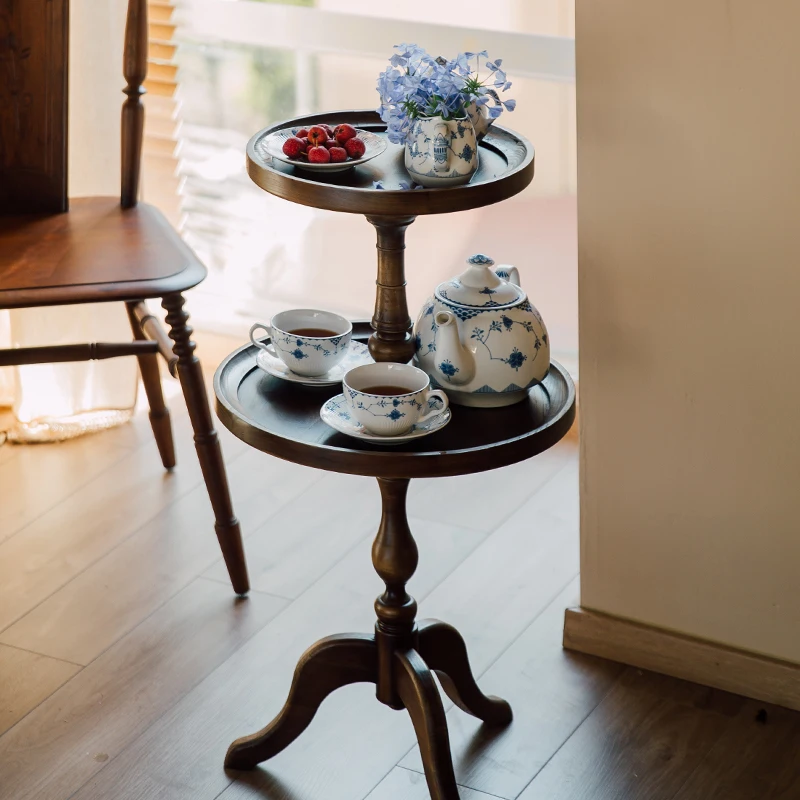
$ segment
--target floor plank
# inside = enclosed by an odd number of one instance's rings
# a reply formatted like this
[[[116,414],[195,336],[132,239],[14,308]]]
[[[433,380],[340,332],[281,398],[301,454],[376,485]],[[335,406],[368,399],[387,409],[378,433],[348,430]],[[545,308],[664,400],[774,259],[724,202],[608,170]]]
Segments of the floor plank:
[[[562,649],[561,644],[564,610],[577,600],[579,589],[577,578],[545,610],[479,680],[480,687],[487,693],[500,695],[510,703],[514,712],[512,725],[500,731],[484,728],[480,721],[453,707],[447,715],[456,776],[459,784],[512,800],[517,797],[544,765],[602,700],[624,668],[620,664],[571,653]],[[423,768],[417,747],[400,764],[421,773]]]
[[[367,797],[367,800],[430,800],[426,782],[422,774],[399,767],[395,767]],[[465,787],[459,785],[459,793],[461,800],[492,800],[494,796]]]
[[[0,799],[5,800],[65,800],[103,768],[154,721],[279,612],[286,602],[259,593],[246,600],[235,600],[228,589],[212,581],[198,579],[72,679],[0,739]],[[115,790],[108,797],[122,796]]]
[[[200,485],[170,505],[109,553],[86,569],[30,612],[0,634],[0,641],[81,664],[88,663],[218,559],[219,549],[213,526],[213,516],[204,483]],[[245,529],[253,529],[302,492],[315,477],[312,470],[287,467],[284,463],[253,450],[249,450],[229,464],[229,475],[235,507]]]
[[[252,588],[289,598],[296,598],[326,572],[328,568],[360,541],[377,531],[380,518],[380,495],[376,481],[371,478],[327,473],[317,481],[303,502],[290,503],[263,524],[247,539],[246,548]],[[221,557],[205,575],[224,582],[229,580]]]
[[[0,545],[0,631],[6,628],[159,514],[165,508],[200,484],[202,476],[194,451],[188,418],[184,417],[175,426],[176,451],[180,466],[169,473],[164,471],[154,441],[134,450]]]
[[[577,462],[561,469],[508,520],[486,539],[480,547],[434,591],[419,610],[420,618],[434,617],[454,625],[465,637],[473,670],[480,675],[502,653],[577,575],[579,562],[577,491]]]
[[[296,662],[303,650],[319,638],[336,631],[371,631],[374,620],[373,600],[382,585],[370,566],[371,536],[364,540],[299,598],[183,700],[75,796],[74,800],[129,800],[148,800],[167,797],[171,800],[214,800],[231,782],[235,774],[227,775],[221,766],[225,752],[232,739],[261,727],[278,711],[285,698]],[[327,700],[310,728],[297,742],[270,762],[270,774],[260,770],[250,775],[265,796],[332,799],[364,797],[415,739],[410,722],[374,700],[374,689],[364,685],[347,687]],[[482,539],[480,533],[416,521],[414,527],[420,551],[421,568],[413,579],[415,596],[423,599]],[[276,788],[276,782],[287,786],[285,793]]]
[[[472,528],[486,532],[493,531],[522,506],[534,493],[569,461],[576,458],[577,449],[574,443],[564,442],[534,458],[508,467],[464,476],[412,481],[408,504],[409,513],[417,517]],[[486,502],[489,497],[496,498],[498,502]]]
[[[751,701],[745,706],[729,729],[719,740],[678,792],[673,800],[796,800],[800,795],[800,713]]]
[[[79,666],[7,646],[0,645],[0,736],[9,729],[80,670]]]
[[[5,440],[5,436],[2,419],[2,414],[0,411],[0,466],[1,466],[12,460],[15,456],[19,454],[19,448],[9,443]]]
[[[128,448],[112,445],[102,439],[104,432],[61,443],[19,446],[17,455],[0,465],[0,542],[10,537],[94,478],[125,457],[129,452]]]
[[[741,702],[730,695],[628,667],[608,695],[549,762],[520,796],[522,800],[672,800],[686,779],[721,737],[731,723],[731,712],[741,707]]]

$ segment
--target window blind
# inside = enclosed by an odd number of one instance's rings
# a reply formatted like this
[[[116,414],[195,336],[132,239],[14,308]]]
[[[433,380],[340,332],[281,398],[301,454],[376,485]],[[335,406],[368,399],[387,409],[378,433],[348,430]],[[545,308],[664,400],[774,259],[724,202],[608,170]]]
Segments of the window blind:
[[[150,0],[148,4],[149,40],[148,72],[145,84],[145,130],[143,148],[143,198],[160,209],[178,231],[182,228],[184,221],[181,205],[182,180],[179,173],[180,102],[178,96],[178,69],[176,61],[175,25],[173,19],[176,3],[172,0]]]

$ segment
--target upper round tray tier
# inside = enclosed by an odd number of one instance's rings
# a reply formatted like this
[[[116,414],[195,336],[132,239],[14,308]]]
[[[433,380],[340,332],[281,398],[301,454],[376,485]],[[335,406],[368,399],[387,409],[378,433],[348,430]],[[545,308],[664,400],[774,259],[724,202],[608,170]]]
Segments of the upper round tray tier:
[[[486,409],[452,406],[452,420],[446,427],[428,436],[395,446],[372,445],[333,430],[319,416],[320,408],[331,397],[341,392],[341,387],[311,387],[287,382],[264,373],[256,365],[256,347],[249,343],[234,352],[218,367],[214,381],[218,415],[223,424],[239,438],[251,446],[286,460],[329,471],[390,478],[438,477],[474,473],[512,464],[533,456],[555,445],[569,430],[575,418],[575,390],[571,378],[562,366],[555,361],[542,384],[532,388],[524,401],[504,408]],[[354,337],[364,342],[370,333],[369,323],[354,323]]]
[[[386,126],[375,111],[361,110],[320,113],[282,122],[264,129],[251,138],[247,146],[247,168],[251,179],[265,191],[293,202],[322,209],[370,215],[392,215],[411,216],[462,211],[498,202],[519,193],[531,182],[534,172],[534,151],[530,142],[512,131],[494,124],[479,146],[479,168],[471,183],[459,187],[438,189],[401,189],[400,181],[411,184],[412,180],[404,167],[404,147],[390,143],[385,152],[368,162],[343,173],[322,174],[305,171],[300,166],[290,165],[272,158],[263,146],[264,137],[280,129],[322,123],[334,124],[345,123],[385,136]],[[372,188],[375,181],[380,181],[384,189]]]

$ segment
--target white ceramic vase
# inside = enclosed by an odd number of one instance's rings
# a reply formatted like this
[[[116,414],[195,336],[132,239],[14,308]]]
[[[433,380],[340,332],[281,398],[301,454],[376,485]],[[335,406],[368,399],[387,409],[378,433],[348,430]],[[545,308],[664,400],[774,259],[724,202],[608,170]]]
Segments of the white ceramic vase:
[[[405,167],[415,182],[427,188],[444,188],[462,185],[469,182],[477,170],[479,163],[476,134],[472,123],[468,117],[450,120],[438,116],[417,118],[412,124],[409,138],[405,146]]]

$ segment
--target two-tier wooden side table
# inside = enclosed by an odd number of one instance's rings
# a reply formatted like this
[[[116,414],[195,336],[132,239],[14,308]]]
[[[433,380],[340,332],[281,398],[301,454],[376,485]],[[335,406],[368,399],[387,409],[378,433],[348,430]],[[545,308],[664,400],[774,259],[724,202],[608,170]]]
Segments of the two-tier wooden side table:
[[[337,472],[377,477],[382,499],[382,516],[372,551],[373,565],[386,588],[375,604],[377,620],[373,634],[340,634],[318,641],[300,658],[287,701],[279,715],[261,731],[233,742],[226,757],[226,767],[249,770],[286,748],[309,724],[323,700],[338,687],[358,682],[375,683],[377,698],[391,708],[409,711],[419,742],[432,800],[458,800],[443,704],[432,676],[436,671],[445,692],[456,705],[489,724],[502,725],[511,721],[511,709],[505,701],[482,694],[472,675],[463,638],[453,627],[435,620],[416,622],[417,605],[405,587],[417,567],[418,551],[407,520],[406,497],[410,479],[463,475],[517,463],[552,447],[569,431],[575,416],[575,389],[567,372],[554,361],[547,377],[520,404],[498,409],[454,408],[450,425],[429,436],[398,446],[375,446],[333,431],[319,417],[320,408],[340,388],[305,387],[265,375],[256,365],[256,349],[251,343],[234,352],[220,366],[215,377],[218,416],[224,425],[249,445],[288,461]],[[455,188],[402,190],[399,183],[411,181],[403,167],[403,149],[390,145],[382,155],[350,171],[322,177],[272,159],[261,146],[266,136],[282,127],[344,122],[385,135],[385,126],[374,111],[344,111],[287,121],[258,132],[247,145],[247,164],[250,177],[265,191],[294,202],[327,210],[363,214],[377,231],[377,274],[375,311],[371,323],[354,323],[354,338],[366,342],[375,361],[408,362],[415,352],[406,298],[404,254],[405,231],[418,215],[464,211],[504,200],[523,190],[533,178],[534,153],[529,141],[496,124],[480,144],[480,169],[469,185]]]

